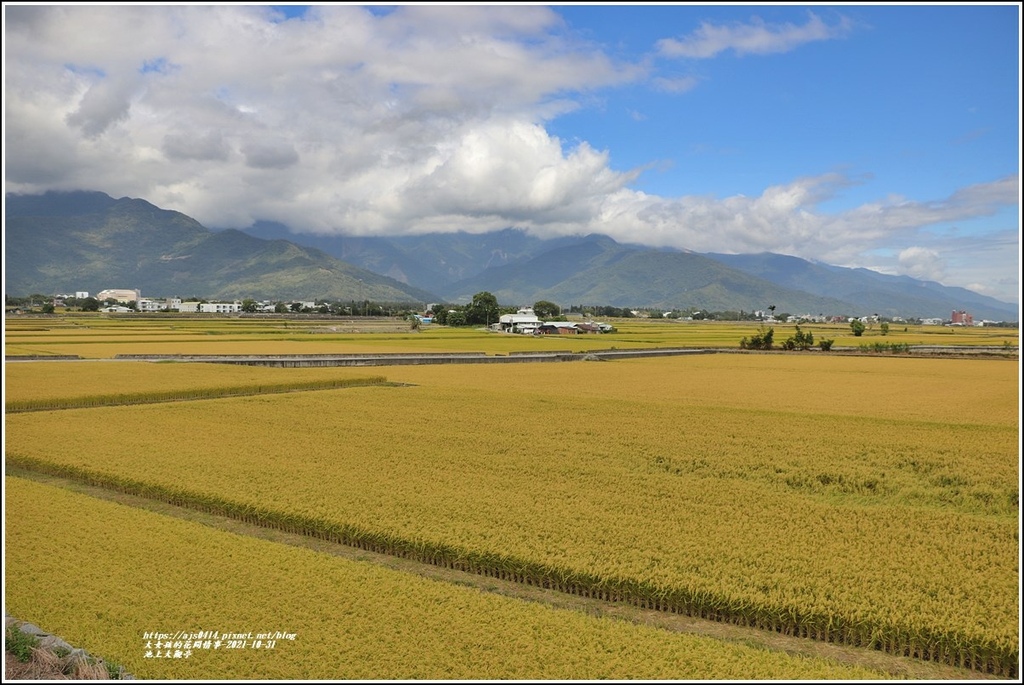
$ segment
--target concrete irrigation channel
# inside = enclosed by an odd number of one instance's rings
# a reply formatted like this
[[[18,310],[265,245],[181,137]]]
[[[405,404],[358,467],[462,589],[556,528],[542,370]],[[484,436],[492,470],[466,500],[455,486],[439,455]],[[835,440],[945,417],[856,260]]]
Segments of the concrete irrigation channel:
[[[330,355],[324,354],[296,355],[116,355],[115,360],[130,361],[169,361],[297,368],[350,366],[355,367],[403,365],[450,364],[488,364],[577,361],[605,361],[619,359],[671,356],[716,353],[714,349],[662,348],[656,349],[607,350],[584,352],[539,352],[511,353],[507,355],[488,355],[481,352],[459,353],[414,353]]]
[[[641,349],[616,349],[579,352],[563,351],[523,352],[489,355],[483,352],[306,354],[298,355],[226,355],[148,354],[118,354],[114,358],[88,359],[73,355],[25,355],[5,356],[5,362],[32,362],[37,361],[84,362],[88,361],[121,362],[141,361],[160,362],[212,363],[289,368],[334,367],[356,367],[443,364],[488,364],[577,361],[612,361],[610,360],[725,353],[742,354],[795,354],[784,350],[748,351],[730,348],[645,348]],[[981,358],[1017,360],[1019,352],[1018,346],[923,346],[912,346],[903,354],[881,353],[849,347],[837,347],[826,353],[810,350],[810,354]]]

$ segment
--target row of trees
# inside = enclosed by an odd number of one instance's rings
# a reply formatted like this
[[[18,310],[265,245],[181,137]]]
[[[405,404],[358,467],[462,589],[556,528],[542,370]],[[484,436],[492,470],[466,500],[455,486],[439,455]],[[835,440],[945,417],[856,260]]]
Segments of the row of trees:
[[[5,298],[6,307],[18,307],[41,312],[47,314],[55,313],[56,307],[53,297],[34,294],[24,298],[10,297]],[[101,307],[119,305],[128,307],[132,309],[137,309],[137,303],[133,301],[126,304],[120,303],[115,299],[109,298],[102,300],[92,297],[84,298],[65,298],[62,305],[66,308],[90,312],[99,311]]]
[[[368,300],[358,301],[353,300],[332,302],[325,300],[316,300],[311,307],[308,303],[298,302],[274,302],[273,307],[273,313],[299,313],[308,314],[313,313],[325,315],[344,316],[408,316],[414,311],[408,303],[386,303],[372,302]],[[266,311],[262,304],[248,298],[242,301],[241,308],[242,313],[256,313]]]
[[[432,314],[435,322],[443,325],[454,326],[489,326],[499,321],[501,315],[516,313],[520,307],[499,305],[496,296],[489,292],[483,291],[474,295],[470,303],[464,305],[441,303],[434,305]],[[532,307],[535,315],[542,320],[554,320],[561,316],[562,308],[550,301],[541,300],[534,303]]]
[[[740,349],[757,350],[770,350],[774,348],[774,328],[761,326],[756,334],[750,338],[744,337],[740,342]],[[781,348],[785,350],[795,350],[806,351],[811,349],[815,343],[814,334],[809,331],[802,331],[799,325],[795,328],[795,333],[781,343]],[[829,351],[833,347],[834,339],[822,339],[818,341],[818,345],[822,351]]]

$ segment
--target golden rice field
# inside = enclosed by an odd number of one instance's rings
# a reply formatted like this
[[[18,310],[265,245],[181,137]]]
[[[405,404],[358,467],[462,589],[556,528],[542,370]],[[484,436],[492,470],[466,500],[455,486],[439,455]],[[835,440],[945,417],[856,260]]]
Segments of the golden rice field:
[[[218,507],[266,523],[583,593],[621,598],[821,639],[844,641],[966,666],[1015,674],[1019,657],[1019,367],[1017,361],[791,355],[721,354],[597,363],[387,367],[386,378],[412,387],[362,387],[175,403],[10,415],[6,419],[7,460],[200,506]],[[109,362],[61,364],[7,364],[9,401],[59,381],[61,393],[82,394],[120,368],[130,368],[136,393],[193,383],[213,387],[245,375],[252,382],[281,375],[279,369]],[[341,368],[310,372],[343,377]]]
[[[613,348],[688,347],[738,348],[740,340],[756,333],[759,325],[753,322],[695,322],[636,319],[609,320],[618,330],[613,334],[570,336],[532,336],[500,335],[474,329],[456,329],[425,324],[418,333],[410,330],[408,323],[395,319],[254,319],[166,315],[134,317],[78,314],[61,317],[7,318],[5,334],[5,355],[76,355],[86,358],[108,358],[120,354],[329,354],[380,352],[453,352],[476,351],[494,354],[529,351],[587,351]],[[919,345],[1017,345],[1017,329],[892,325],[887,337],[875,326],[861,337],[852,336],[848,325],[814,324],[801,327],[814,334],[815,340],[832,339],[837,347],[852,347],[879,342]],[[776,341],[781,342],[795,331],[795,325],[774,324]]]
[[[313,551],[240,536],[21,479],[5,478],[7,521],[5,556],[7,612],[47,627],[90,652],[120,664],[138,678],[173,679],[349,680],[626,679],[883,679],[884,673],[662,630],[511,599]],[[179,639],[180,658],[165,658],[157,641],[144,639],[147,632],[180,632],[279,633],[292,634],[295,639],[277,639],[273,647],[229,648],[226,636],[219,647],[188,647]]]

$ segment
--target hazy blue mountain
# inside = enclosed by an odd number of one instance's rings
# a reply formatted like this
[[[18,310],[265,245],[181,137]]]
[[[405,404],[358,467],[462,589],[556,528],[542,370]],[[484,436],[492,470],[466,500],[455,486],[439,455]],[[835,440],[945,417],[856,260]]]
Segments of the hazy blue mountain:
[[[949,318],[954,310],[967,310],[977,319],[1019,321],[1018,307],[962,288],[946,286],[933,282],[917,280],[907,276],[892,276],[866,269],[840,267],[789,256],[770,253],[735,255],[711,253],[707,256],[731,267],[786,287],[855,303],[864,311],[890,317],[895,316],[928,318],[935,317]]]
[[[143,200],[126,198],[114,199],[99,193],[73,192],[29,196],[7,195],[5,218],[5,290],[13,295],[83,291],[94,293],[107,288],[132,288],[141,290],[145,297],[195,296],[210,299],[365,299],[396,302],[429,302],[437,299],[437,295],[336,259],[320,251],[282,240],[263,240],[235,230],[212,232],[184,214],[158,208]]]
[[[486,269],[530,258],[562,244],[566,239],[542,240],[514,228],[479,234],[463,232],[443,233],[385,238],[354,236],[326,236],[291,233],[287,226],[279,223],[258,222],[252,226],[240,230],[254,236],[269,239],[286,239],[305,246],[315,247],[341,260],[432,292],[443,292],[453,283],[476,275]]]
[[[775,304],[779,312],[820,314],[852,311],[852,304],[789,289],[756,278],[698,254],[674,251],[659,251],[621,245],[607,236],[593,235],[573,244],[551,250],[528,261],[487,270],[474,278],[454,284],[444,294],[454,301],[461,301],[481,290],[488,290],[508,304],[531,304],[538,300],[547,300],[561,304],[607,305],[619,307],[700,308],[711,310],[758,310]]]
[[[959,288],[902,277],[889,276],[865,269],[849,269],[772,253],[753,255],[702,254],[732,271],[716,272],[706,264],[699,268],[692,252],[621,244],[606,236],[573,236],[544,241],[514,228],[483,234],[455,233],[387,238],[319,237],[288,233],[280,224],[270,234],[259,224],[245,231],[266,237],[287,235],[297,243],[319,247],[346,261],[437,293],[450,302],[468,302],[477,291],[490,291],[504,304],[525,304],[544,298],[564,305],[578,303],[636,307],[666,307],[747,310],[764,308],[768,299],[780,310],[795,313],[949,318],[953,310],[966,309],[977,319],[1018,321],[1018,307]],[[632,253],[650,254],[652,261],[632,274],[629,261],[616,268],[614,263]],[[753,286],[735,272],[758,279]],[[654,264],[668,270],[658,274]],[[654,255],[678,255],[673,259]]]

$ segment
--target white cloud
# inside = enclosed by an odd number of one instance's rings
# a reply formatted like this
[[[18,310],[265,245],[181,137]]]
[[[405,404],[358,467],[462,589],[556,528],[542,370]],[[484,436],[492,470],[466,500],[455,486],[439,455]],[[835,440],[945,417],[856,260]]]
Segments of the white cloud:
[[[129,79],[116,80],[104,79],[96,82],[85,92],[76,109],[67,116],[68,125],[78,127],[87,138],[94,138],[105,132],[109,127],[128,118],[132,97],[137,85]]]
[[[162,147],[163,154],[169,159],[176,160],[227,161],[230,151],[225,141],[222,131],[212,130],[203,132],[194,132],[182,131],[169,133],[164,136]]]
[[[167,203],[211,226],[273,218],[307,231],[391,232],[468,226],[477,220],[500,227],[519,217],[535,216],[538,223],[581,220],[594,195],[631,177],[610,172],[606,155],[582,144],[566,150],[543,130],[544,119],[574,109],[574,94],[639,79],[645,72],[641,66],[614,63],[600,51],[562,36],[561,17],[546,7],[403,6],[380,16],[355,6],[314,5],[303,20],[282,21],[269,8],[252,6],[106,7],[19,7],[7,27],[7,191],[35,192],[53,188],[90,188]],[[288,172],[287,182],[269,172]]]
[[[251,141],[242,146],[242,153],[245,158],[246,166],[259,169],[285,169],[294,165],[299,161],[299,155],[291,144],[286,141]]]
[[[825,214],[816,207],[853,182],[835,173],[766,188],[758,197],[734,196],[718,198],[708,196],[658,197],[624,188],[607,196],[600,213],[585,230],[605,233],[620,241],[711,252],[746,253],[769,251],[850,266],[865,266],[946,283],[955,268],[961,280],[950,284],[963,286],[987,280],[991,285],[986,289],[971,288],[1006,301],[1017,301],[1020,244],[1017,232],[1011,227],[1001,234],[968,238],[930,234],[929,227],[991,216],[1000,208],[1016,205],[1020,180],[1016,175],[959,190],[946,199],[927,202],[912,202],[900,199],[871,203],[837,214]],[[903,243],[908,245],[893,262],[876,264],[876,251]],[[1009,274],[997,286],[992,280],[993,274]]]
[[[756,17],[746,24],[718,25],[704,21],[699,28],[691,34],[680,39],[668,38],[657,42],[658,51],[663,57],[707,59],[730,49],[738,55],[753,54],[759,55],[789,52],[806,43],[836,39],[844,36],[851,30],[851,22],[843,17],[837,25],[830,26],[813,13],[809,13],[808,20],[804,25],[785,24],[767,24]]]
[[[899,270],[901,274],[910,276],[917,279],[935,281],[941,281],[945,276],[945,262],[936,251],[922,247],[914,246],[902,250],[898,256]]]
[[[565,36],[559,15],[544,7],[401,6],[381,16],[349,5],[315,5],[302,20],[283,21],[265,6],[5,6],[6,183],[8,193],[80,188],[143,199],[191,215],[210,227],[244,227],[259,219],[281,221],[297,232],[391,235],[453,230],[482,231],[517,226],[545,236],[602,232],[627,242],[718,252],[774,251],[842,263],[863,263],[865,253],[895,240],[907,253],[906,269],[924,269],[928,249],[954,273],[955,262],[922,227],[988,216],[1019,201],[1018,176],[964,188],[945,198],[920,202],[891,197],[838,214],[823,214],[818,205],[854,181],[838,173],[781,182],[756,195],[655,197],[629,188],[641,170],[613,171],[609,153],[580,140],[569,144],[548,133],[546,121],[576,107],[599,90],[647,78],[645,65],[616,63],[597,48]],[[804,25],[705,26],[685,39],[662,42],[663,54],[709,56],[731,48],[741,54],[773,52],[843,35],[846,21],[830,27],[812,14]],[[665,92],[685,92],[697,79],[657,77],[652,84]],[[969,282],[993,282],[972,271]]]

